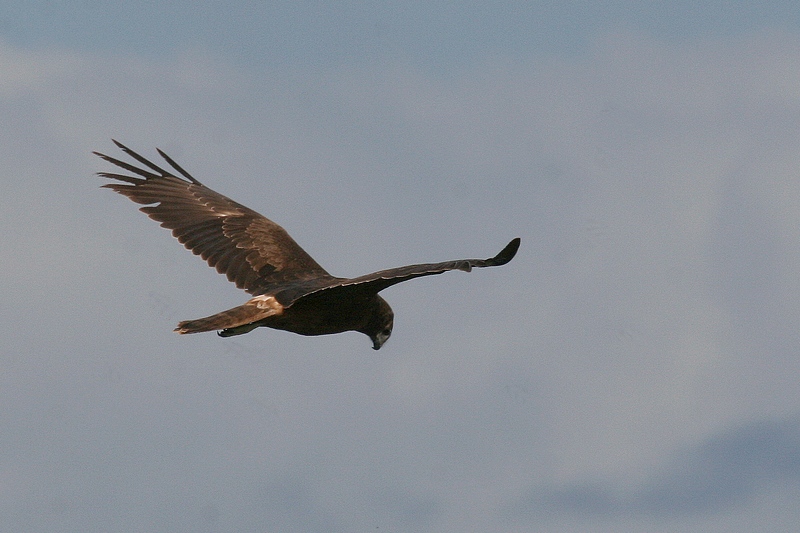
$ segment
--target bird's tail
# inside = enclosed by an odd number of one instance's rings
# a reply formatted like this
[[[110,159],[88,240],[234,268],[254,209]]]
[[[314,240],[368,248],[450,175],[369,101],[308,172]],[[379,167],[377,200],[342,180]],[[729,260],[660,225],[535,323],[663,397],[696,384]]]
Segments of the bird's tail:
[[[258,326],[253,324],[267,317],[278,315],[283,312],[283,307],[273,296],[256,296],[244,304],[208,317],[180,322],[174,331],[181,334],[197,333],[218,330],[226,330],[220,335],[227,336],[246,333]]]

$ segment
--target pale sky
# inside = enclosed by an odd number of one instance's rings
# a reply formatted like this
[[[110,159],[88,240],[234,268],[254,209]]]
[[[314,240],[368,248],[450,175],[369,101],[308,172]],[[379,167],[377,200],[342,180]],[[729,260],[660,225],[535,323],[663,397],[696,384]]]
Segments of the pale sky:
[[[0,221],[2,337],[0,341],[0,531],[560,532],[790,531],[800,522],[800,12],[792,2],[573,2],[557,8],[532,2],[313,2],[238,4],[178,2],[148,10],[125,2],[20,2],[0,8]],[[360,333],[310,338],[263,328],[236,338],[172,333],[177,321],[205,316],[245,302],[248,297],[190,253],[128,200],[105,189],[95,172],[111,169],[90,151],[119,155],[111,137],[155,160],[158,146],[205,184],[278,222],[332,275],[355,276],[403,264],[495,255],[513,236],[523,238],[519,254],[508,266],[413,280],[382,292],[396,313],[394,335],[378,353]]]

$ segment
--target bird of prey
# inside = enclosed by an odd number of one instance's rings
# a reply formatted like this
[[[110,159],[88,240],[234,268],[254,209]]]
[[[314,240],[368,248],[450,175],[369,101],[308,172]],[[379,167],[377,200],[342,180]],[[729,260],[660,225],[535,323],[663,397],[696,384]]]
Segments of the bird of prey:
[[[140,210],[169,230],[188,249],[253,297],[242,305],[205,318],[180,322],[174,331],[183,334],[217,330],[222,337],[244,334],[262,326],[307,335],[321,335],[352,331],[362,332],[372,340],[374,350],[379,350],[392,333],[394,315],[390,306],[378,293],[389,286],[418,277],[438,274],[451,270],[470,271],[473,267],[503,266],[514,257],[521,241],[515,237],[497,256],[487,259],[466,259],[435,263],[410,265],[380,271],[354,278],[333,277],[298,245],[282,227],[258,213],[204,186],[161,150],[156,150],[176,172],[165,170],[115,140],[117,147],[146,168],[139,167],[98,152],[94,154],[134,175],[100,172],[100,176],[119,181],[103,185],[144,206]]]

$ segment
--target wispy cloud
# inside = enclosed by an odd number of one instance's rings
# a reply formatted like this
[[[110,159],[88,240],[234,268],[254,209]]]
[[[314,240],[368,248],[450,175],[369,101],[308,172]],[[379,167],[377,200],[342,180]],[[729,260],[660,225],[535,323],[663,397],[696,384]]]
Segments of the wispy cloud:
[[[761,493],[800,485],[800,423],[795,419],[779,421],[757,421],[713,436],[694,447],[674,453],[668,464],[662,466],[641,485],[632,490],[609,482],[588,480],[556,488],[543,485],[532,487],[526,497],[519,501],[511,512],[520,515],[539,515],[543,517],[566,514],[584,518],[613,518],[637,516],[675,518],[728,512],[737,507],[749,505]]]

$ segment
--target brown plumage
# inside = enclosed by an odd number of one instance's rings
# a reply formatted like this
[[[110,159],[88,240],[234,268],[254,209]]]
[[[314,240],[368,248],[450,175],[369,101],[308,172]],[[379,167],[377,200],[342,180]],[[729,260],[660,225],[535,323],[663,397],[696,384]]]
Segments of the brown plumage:
[[[388,303],[377,293],[390,286],[416,277],[438,274],[451,270],[469,271],[473,268],[503,265],[513,259],[521,240],[515,237],[496,257],[488,259],[467,259],[436,263],[411,265],[380,271],[355,278],[342,278],[331,276],[293,240],[282,227],[254,211],[204,186],[162,151],[156,150],[178,175],[163,169],[115,140],[119,148],[146,168],[141,168],[98,152],[93,152],[103,159],[139,177],[124,174],[101,172],[100,176],[120,181],[103,185],[145,206],[139,209],[166,228],[188,249],[200,256],[238,287],[255,296],[242,305],[205,318],[180,322],[175,331],[182,334],[217,330],[224,337],[242,334],[261,326],[285,330],[304,335],[322,335],[356,330],[369,336],[376,351],[389,338],[393,325],[393,313]]]

